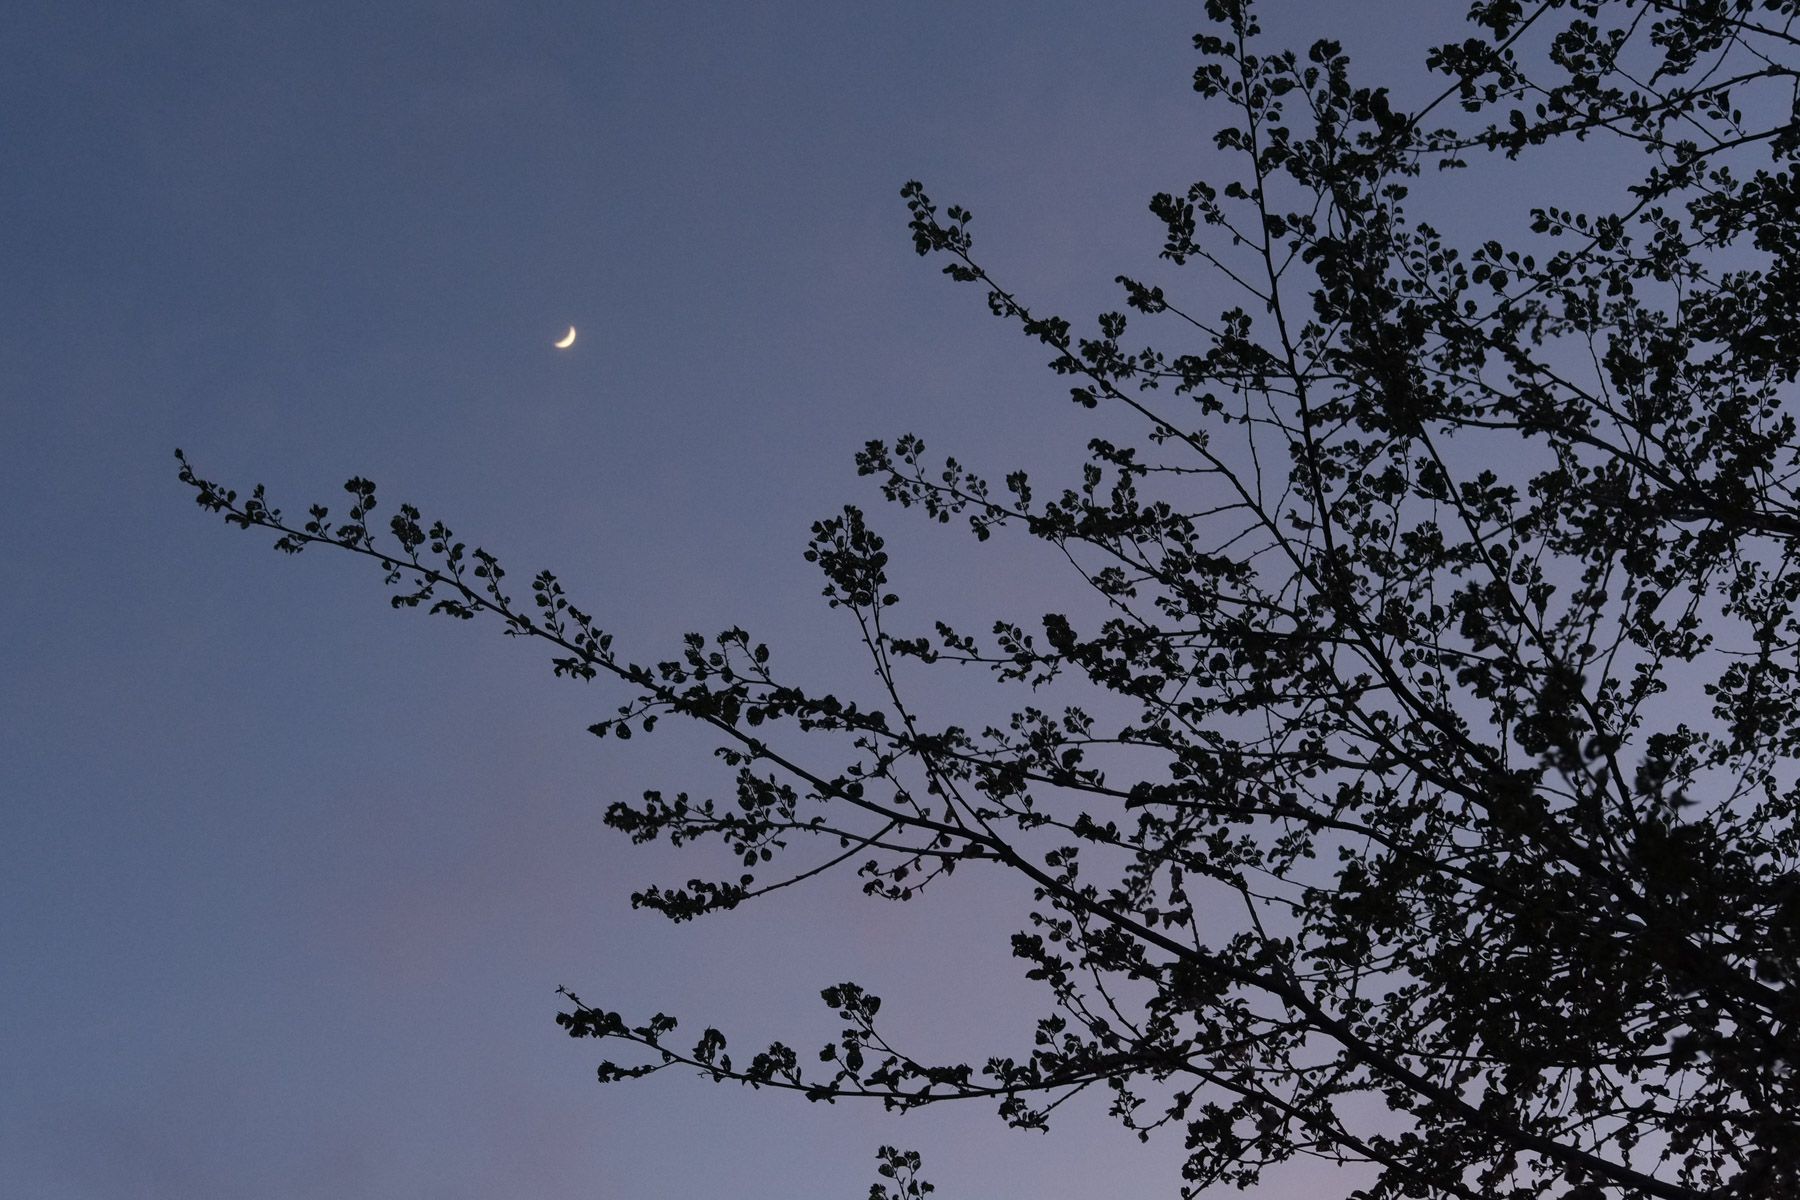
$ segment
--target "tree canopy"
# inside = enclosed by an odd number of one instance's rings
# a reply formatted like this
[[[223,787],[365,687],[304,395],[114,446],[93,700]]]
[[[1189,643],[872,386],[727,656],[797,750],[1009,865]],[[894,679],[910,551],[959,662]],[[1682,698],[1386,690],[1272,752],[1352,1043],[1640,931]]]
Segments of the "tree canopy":
[[[907,436],[868,443],[855,464],[897,506],[992,537],[1039,543],[1088,587],[1086,607],[1004,613],[979,636],[904,616],[881,538],[856,506],[814,523],[808,553],[875,672],[870,695],[815,694],[784,676],[768,648],[737,627],[640,660],[544,571],[518,600],[498,559],[403,503],[383,528],[372,482],[351,479],[348,514],[286,518],[259,486],[244,496],[180,466],[200,505],[288,551],[335,546],[381,565],[397,606],[497,624],[550,650],[556,675],[607,683],[620,700],[594,733],[622,738],[678,716],[716,732],[732,779],[721,799],[652,793],[610,804],[605,820],[634,840],[713,845],[704,876],[634,898],[680,922],[831,871],[858,872],[870,897],[901,901],[955,873],[991,871],[1029,892],[1035,911],[1009,947],[1046,998],[1029,1053],[971,1062],[921,1062],[883,1038],[879,998],[852,982],[824,989],[843,1033],[817,1052],[776,1044],[734,1055],[720,1029],[681,1037],[674,1017],[625,1015],[568,994],[562,1028],[618,1047],[603,1081],[677,1068],[824,1100],[870,1098],[899,1109],[974,1099],[1017,1127],[1045,1127],[1063,1098],[1094,1088],[1129,1129],[1185,1140],[1184,1195],[1303,1156],[1364,1165],[1347,1177],[1364,1197],[1768,1197],[1800,1195],[1800,846],[1800,445],[1794,414],[1800,357],[1800,2],[1778,0],[1481,0],[1403,89],[1360,78],[1337,43],[1269,46],[1250,3],[1208,0],[1194,81],[1221,152],[1206,178],[1152,198],[1164,261],[1155,278],[1118,277],[1123,306],[1083,327],[1038,309],[975,251],[970,213],[905,186],[913,245],[1044,349],[1075,403],[1131,417],[1135,441],[1092,439],[1068,478],[987,477]],[[1460,180],[1517,172],[1543,201],[1477,240],[1457,228]],[[997,706],[981,727],[935,720],[917,681],[959,671],[980,676]],[[1580,146],[1618,186],[1601,209],[1557,194]],[[918,1155],[884,1146],[874,1197],[922,1195]]]

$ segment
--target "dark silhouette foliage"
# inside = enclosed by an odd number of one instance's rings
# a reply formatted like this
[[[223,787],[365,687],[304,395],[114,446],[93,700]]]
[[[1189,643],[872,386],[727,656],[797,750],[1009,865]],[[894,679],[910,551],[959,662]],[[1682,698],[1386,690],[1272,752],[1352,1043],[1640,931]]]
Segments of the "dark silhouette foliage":
[[[556,674],[611,682],[625,699],[595,733],[625,737],[672,713],[715,729],[736,782],[726,801],[649,794],[606,813],[633,841],[722,842],[728,869],[636,900],[679,921],[737,905],[827,868],[861,871],[869,895],[903,900],[954,871],[997,871],[1030,890],[1037,911],[1010,948],[1048,997],[1030,1054],[965,1064],[919,1062],[883,1038],[879,999],[849,982],[824,990],[843,1032],[821,1051],[729,1052],[721,1031],[679,1041],[672,1017],[630,1018],[569,996],[562,1027],[627,1052],[603,1080],[677,1067],[822,1099],[872,1097],[899,1109],[974,1098],[1017,1127],[1043,1127],[1062,1098],[1094,1087],[1129,1128],[1186,1139],[1185,1190],[1255,1182],[1267,1167],[1304,1154],[1364,1166],[1347,1183],[1367,1197],[1788,1197],[1800,1195],[1800,880],[1795,871],[1800,770],[1800,446],[1794,415],[1800,356],[1800,3],[1790,0],[1481,0],[1410,84],[1415,108],[1357,78],[1339,46],[1265,47],[1249,4],[1209,0],[1194,81],[1231,170],[1153,198],[1167,265],[1156,279],[1119,278],[1125,305],[1086,331],[1030,307],[975,255],[970,214],[905,187],[915,248],[1047,350],[1076,403],[1135,415],[1136,444],[1095,439],[1068,483],[1007,474],[999,487],[909,437],[869,443],[857,463],[891,502],[974,532],[1045,542],[1092,586],[1092,610],[1007,615],[984,637],[902,623],[881,540],[855,507],[814,525],[809,553],[875,669],[879,694],[843,699],[795,687],[744,630],[695,636],[665,661],[634,662],[546,571],[517,602],[496,559],[406,506],[380,531],[373,484],[353,479],[347,520],[316,506],[302,523],[181,469],[203,506],[291,551],[332,544],[381,563],[399,606],[499,623],[552,648]],[[1512,228],[1450,234],[1461,179],[1524,172],[1544,202]],[[924,672],[977,672],[1015,700],[979,729],[933,722],[908,683]],[[1583,161],[1621,175],[1613,208],[1584,211],[1556,196],[1559,180]],[[884,1147],[875,1197],[922,1195],[917,1157]],[[1237,297],[1217,313],[1191,302],[1223,284]]]

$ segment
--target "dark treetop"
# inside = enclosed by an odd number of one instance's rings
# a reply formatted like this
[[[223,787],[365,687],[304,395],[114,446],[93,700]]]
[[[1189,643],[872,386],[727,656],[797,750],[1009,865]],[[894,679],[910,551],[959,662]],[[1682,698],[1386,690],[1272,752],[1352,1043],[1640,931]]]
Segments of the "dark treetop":
[[[622,703],[594,732],[626,738],[673,714],[712,728],[735,782],[724,800],[651,792],[606,814],[632,840],[719,843],[733,866],[635,900],[684,921],[835,869],[858,872],[869,896],[904,900],[958,870],[1007,875],[1036,901],[1011,950],[1047,995],[1030,1054],[971,1063],[919,1061],[883,1037],[878,998],[850,982],[824,990],[844,1029],[823,1050],[731,1053],[717,1028],[682,1040],[671,1016],[627,1017],[569,995],[564,1029],[619,1045],[604,1081],[677,1067],[824,1100],[872,1096],[897,1109],[976,1098],[1016,1126],[1041,1127],[1067,1096],[1097,1087],[1127,1127],[1185,1138],[1187,1190],[1254,1182],[1267,1165],[1305,1154],[1365,1166],[1345,1176],[1369,1196],[1767,1197],[1800,1195],[1797,800],[1800,735],[1800,516],[1793,380],[1800,367],[1800,203],[1795,172],[1800,47],[1795,0],[1485,0],[1470,7],[1467,37],[1433,50],[1414,112],[1356,76],[1337,46],[1265,47],[1249,5],[1210,0],[1195,80],[1233,171],[1152,199],[1168,267],[1160,280],[1120,278],[1127,314],[1103,313],[1089,333],[1035,309],[974,255],[969,213],[905,187],[915,247],[1048,351],[1077,403],[1133,421],[1130,444],[1095,438],[1069,481],[985,480],[954,460],[928,462],[918,437],[869,442],[857,463],[891,501],[974,532],[1043,542],[1088,587],[1059,611],[1004,617],[983,637],[899,616],[882,542],[855,507],[812,526],[826,603],[853,620],[877,682],[868,696],[821,695],[793,685],[749,633],[694,634],[666,660],[631,658],[545,571],[517,601],[497,560],[406,505],[380,530],[373,483],[352,479],[347,519],[316,505],[303,521],[181,469],[202,506],[290,551],[334,544],[382,565],[398,606],[475,619],[552,647],[555,674],[608,683]],[[1458,181],[1525,174],[1543,198],[1519,228],[1439,232],[1456,224]],[[1578,212],[1556,190],[1584,162],[1576,143],[1624,145],[1612,205]],[[934,721],[923,678],[948,672],[994,707],[980,728]],[[883,1147],[875,1196],[922,1194],[917,1155]],[[1221,312],[1183,297],[1235,292]]]

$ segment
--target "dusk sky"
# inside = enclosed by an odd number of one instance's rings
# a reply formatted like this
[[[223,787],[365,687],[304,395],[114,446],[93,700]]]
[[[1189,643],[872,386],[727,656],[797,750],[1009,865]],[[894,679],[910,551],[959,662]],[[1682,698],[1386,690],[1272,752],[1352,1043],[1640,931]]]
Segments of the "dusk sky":
[[[681,928],[628,905],[632,889],[708,871],[718,859],[635,847],[600,823],[609,798],[718,784],[705,737],[601,743],[582,732],[620,698],[551,679],[542,653],[471,625],[390,611],[376,571],[320,551],[291,560],[199,511],[174,476],[177,445],[203,474],[242,486],[261,480],[294,513],[359,473],[493,551],[524,581],[546,565],[640,659],[662,655],[685,632],[740,624],[817,678],[862,679],[853,630],[824,608],[803,553],[810,521],[857,501],[890,539],[909,617],[1040,615],[1043,562],[889,510],[851,461],[863,441],[910,431],[984,469],[1074,462],[1094,428],[1030,345],[913,253],[898,192],[910,177],[976,213],[977,251],[1025,298],[1078,320],[1118,304],[1113,275],[1155,276],[1161,236],[1146,200],[1207,174],[1212,122],[1189,86],[1199,3],[244,3],[8,0],[0,46],[0,480],[7,523],[0,665],[0,1195],[38,1200],[108,1197],[853,1197],[867,1195],[879,1144],[917,1148],[943,1197],[1173,1196],[1180,1137],[1139,1145],[1092,1098],[1042,1136],[1007,1131],[984,1104],[904,1116],[719,1086],[677,1072],[602,1089],[592,1077],[599,1050],[556,1029],[557,985],[633,1014],[675,1013],[687,1033],[717,1022],[745,1048],[777,1037],[809,1050],[836,1032],[818,989],[857,979],[934,1053],[1019,1052],[1044,1004],[1006,951],[1027,897],[970,880],[901,907],[862,900],[846,878]],[[1462,4],[1280,3],[1272,45],[1340,35],[1365,72],[1417,84],[1423,44],[1454,29]],[[1310,1167],[1265,1184],[1259,1197],[1312,1197],[1334,1181]]]

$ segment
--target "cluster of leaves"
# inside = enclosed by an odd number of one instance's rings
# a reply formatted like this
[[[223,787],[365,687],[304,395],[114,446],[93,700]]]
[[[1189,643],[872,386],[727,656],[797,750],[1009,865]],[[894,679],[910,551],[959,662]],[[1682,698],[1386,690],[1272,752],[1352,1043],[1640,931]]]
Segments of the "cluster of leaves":
[[[1054,489],[1014,471],[996,488],[954,459],[932,466],[919,437],[868,443],[857,464],[900,507],[1041,543],[1090,587],[1093,609],[997,620],[990,637],[897,628],[884,544],[856,508],[815,524],[809,553],[875,669],[874,698],[816,695],[783,680],[743,630],[689,638],[676,659],[634,665],[545,572],[524,607],[504,594],[499,562],[403,505],[384,540],[370,530],[374,486],[352,479],[350,521],[287,524],[259,489],[246,500],[181,468],[201,504],[290,551],[328,543],[381,562],[400,606],[499,619],[508,633],[550,643],[558,675],[612,679],[628,698],[595,732],[623,737],[671,712],[715,729],[736,782],[733,802],[651,793],[606,815],[635,840],[720,841],[733,872],[634,898],[679,920],[734,906],[840,866],[860,871],[868,894],[902,901],[961,867],[1005,873],[1037,906],[1011,950],[1050,997],[1029,1054],[933,1065],[893,1047],[877,1028],[878,999],[849,983],[823,993],[846,1027],[809,1068],[781,1042],[735,1063],[717,1029],[681,1049],[665,1015],[639,1025],[570,997],[567,1032],[636,1046],[641,1064],[602,1066],[603,1080],[683,1066],[720,1081],[905,1107],[975,1098],[1028,1129],[1089,1088],[1142,1137],[1171,1126],[1184,1136],[1186,1190],[1250,1182],[1301,1154],[1361,1166],[1360,1196],[1760,1198],[1800,1194],[1800,770],[1800,443],[1792,410],[1800,361],[1800,41],[1795,0],[1481,0],[1469,8],[1470,36],[1431,52],[1439,94],[1410,112],[1354,78],[1338,45],[1264,53],[1249,3],[1209,0],[1194,87],[1225,122],[1219,173],[1153,199],[1171,275],[1158,283],[1120,277],[1127,313],[1104,313],[1091,337],[1032,309],[975,258],[970,214],[906,186],[914,246],[1048,351],[1076,403],[1136,416],[1142,445],[1093,440],[1076,482]],[[1623,172],[1618,211],[1585,212],[1549,203],[1469,250],[1408,210],[1457,202],[1456,179],[1591,140],[1616,147],[1598,162]],[[1030,696],[980,730],[930,722],[908,682],[925,671],[973,670]],[[900,1196],[921,1197],[916,1158],[884,1147],[881,1170]],[[1126,341],[1133,321],[1184,339],[1182,352]],[[1222,284],[1236,299],[1211,317],[1199,305]]]

